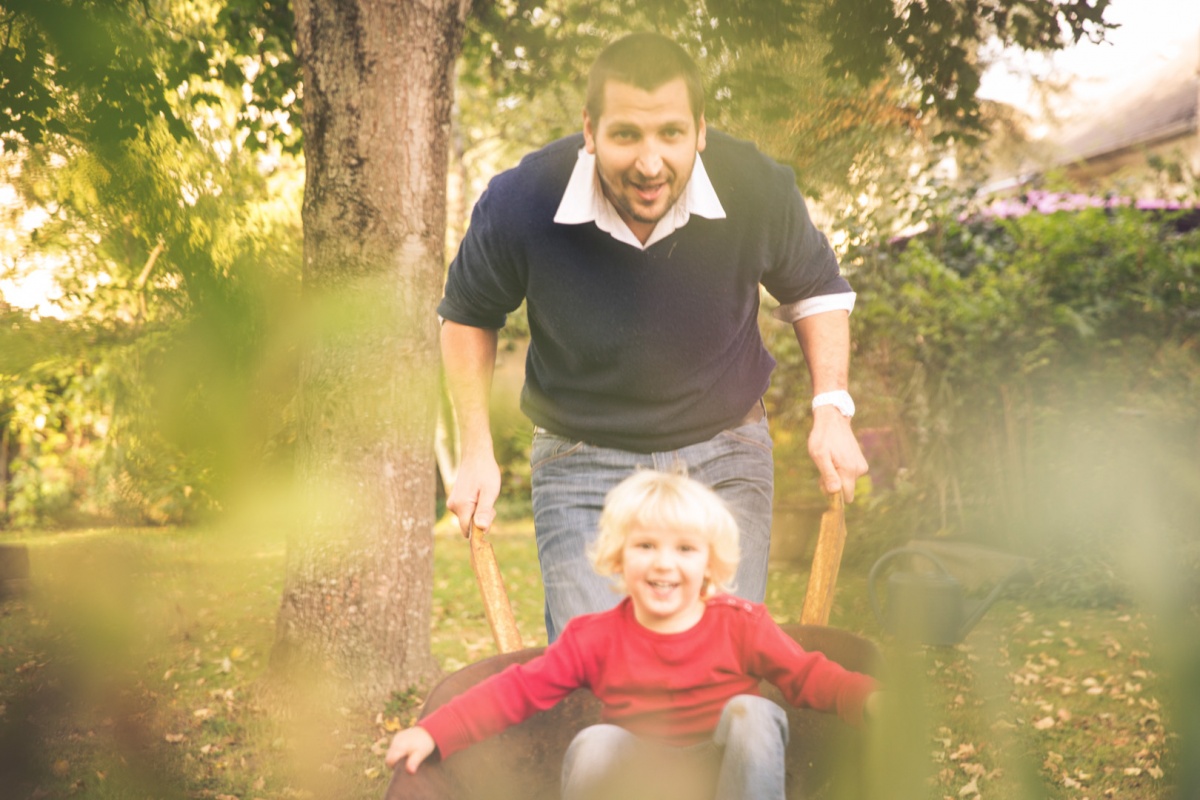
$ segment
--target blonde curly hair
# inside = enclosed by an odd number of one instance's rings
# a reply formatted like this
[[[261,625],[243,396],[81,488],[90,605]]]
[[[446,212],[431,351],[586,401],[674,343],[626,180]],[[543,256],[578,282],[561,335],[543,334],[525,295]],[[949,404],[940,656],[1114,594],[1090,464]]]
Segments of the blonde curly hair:
[[[612,576],[618,591],[626,591],[621,576],[623,548],[629,535],[636,528],[657,528],[701,534],[710,546],[703,597],[734,590],[733,579],[740,559],[738,527],[735,520],[723,502],[711,489],[686,475],[650,470],[639,470],[612,489],[607,495],[599,523],[599,534],[588,553],[598,574]]]

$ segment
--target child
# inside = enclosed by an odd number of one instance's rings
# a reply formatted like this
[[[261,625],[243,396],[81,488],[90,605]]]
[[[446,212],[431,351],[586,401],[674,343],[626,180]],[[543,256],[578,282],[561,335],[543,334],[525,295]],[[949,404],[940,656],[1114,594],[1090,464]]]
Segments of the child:
[[[589,688],[602,703],[602,723],[582,730],[571,744],[564,759],[562,797],[566,800],[591,796],[625,755],[657,746],[716,753],[721,760],[717,798],[784,798],[787,717],[782,708],[758,694],[760,679],[771,681],[796,706],[836,712],[846,721],[858,724],[875,683],[871,678],[842,668],[822,655],[803,651],[769,616],[764,607],[726,594],[738,563],[738,526],[719,498],[705,486],[685,476],[639,470],[608,493],[591,559],[599,573],[613,576],[626,597],[615,609],[574,618],[543,655],[485,680],[394,737],[385,759],[391,768],[403,761],[410,774],[437,748],[444,757],[553,706],[577,688]]]

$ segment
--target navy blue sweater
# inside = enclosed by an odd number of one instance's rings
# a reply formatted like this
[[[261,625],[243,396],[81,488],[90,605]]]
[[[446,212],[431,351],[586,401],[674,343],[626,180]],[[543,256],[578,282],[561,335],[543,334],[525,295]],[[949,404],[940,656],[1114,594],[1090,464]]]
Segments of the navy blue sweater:
[[[762,344],[757,321],[760,282],[781,304],[849,290],[825,237],[814,227],[790,170],[759,153],[753,145],[710,130],[702,160],[728,218],[714,221],[693,214],[686,225],[644,251],[618,241],[592,224],[566,225],[552,222],[583,143],[582,134],[562,139],[525,157],[517,167],[497,175],[476,204],[466,236],[451,267],[439,314],[446,319],[474,327],[500,329],[507,315],[527,299],[531,339],[521,406],[534,423],[561,435],[599,445],[640,452],[664,451],[703,441],[741,420],[765,392],[775,362]]]

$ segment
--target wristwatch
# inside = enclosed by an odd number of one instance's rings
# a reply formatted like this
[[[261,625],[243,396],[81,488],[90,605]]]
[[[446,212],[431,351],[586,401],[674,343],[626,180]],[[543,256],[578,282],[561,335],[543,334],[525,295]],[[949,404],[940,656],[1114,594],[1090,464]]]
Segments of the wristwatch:
[[[812,409],[828,405],[832,405],[844,416],[849,418],[854,416],[856,410],[854,402],[850,394],[845,389],[817,394],[812,401]]]

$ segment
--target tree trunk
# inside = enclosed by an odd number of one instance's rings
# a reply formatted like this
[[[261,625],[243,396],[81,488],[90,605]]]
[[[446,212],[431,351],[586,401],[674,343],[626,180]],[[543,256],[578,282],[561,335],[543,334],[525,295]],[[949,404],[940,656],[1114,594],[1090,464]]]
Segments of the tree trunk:
[[[291,531],[273,665],[333,679],[337,698],[377,705],[392,692],[422,683],[437,670],[429,649],[436,469],[433,452],[439,371],[435,309],[443,283],[447,153],[455,58],[459,50],[468,0],[296,0],[297,47],[304,67],[304,127],[306,168],[303,282],[309,325],[301,369],[297,478],[303,500],[302,519]]]

